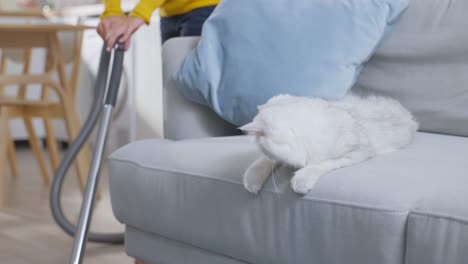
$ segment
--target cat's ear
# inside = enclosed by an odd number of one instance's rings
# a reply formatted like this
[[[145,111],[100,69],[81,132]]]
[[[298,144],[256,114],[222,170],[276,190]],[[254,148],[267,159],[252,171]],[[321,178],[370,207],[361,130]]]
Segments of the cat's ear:
[[[264,135],[264,128],[256,122],[255,121],[250,123],[249,123],[239,128],[241,130],[249,135]]]

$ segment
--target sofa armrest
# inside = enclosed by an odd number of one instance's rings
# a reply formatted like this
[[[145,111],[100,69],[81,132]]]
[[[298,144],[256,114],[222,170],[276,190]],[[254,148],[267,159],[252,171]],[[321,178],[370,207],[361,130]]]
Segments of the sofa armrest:
[[[174,81],[173,76],[184,60],[188,53],[196,47],[199,37],[182,37],[171,39],[165,42],[162,48],[163,80],[164,137],[168,139],[177,140],[190,138],[213,137],[239,134],[239,131],[232,125],[223,120],[207,107],[192,102],[186,99],[178,90]]]

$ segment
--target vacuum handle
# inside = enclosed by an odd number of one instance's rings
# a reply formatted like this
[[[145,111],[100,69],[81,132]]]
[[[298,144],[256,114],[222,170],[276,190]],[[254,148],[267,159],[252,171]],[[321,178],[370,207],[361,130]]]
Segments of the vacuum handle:
[[[101,90],[105,91],[107,83],[108,78],[109,66],[111,57],[111,53],[106,51],[106,45],[103,45],[100,58],[98,71],[94,88],[95,91]],[[101,103],[103,102],[98,102]]]
[[[93,206],[95,198],[97,185],[99,181],[99,173],[106,143],[107,133],[110,123],[113,106],[115,105],[118,93],[118,89],[120,84],[120,79],[123,67],[124,45],[118,44],[114,50],[114,57],[111,72],[111,76],[108,87],[106,100],[101,118],[101,123],[99,128],[94,152],[85,189],[84,195],[77,227],[75,234],[70,261],[69,264],[81,264],[83,259],[93,211]],[[106,82],[110,57],[110,53],[103,49],[98,77],[96,84],[98,89],[105,89]]]
[[[112,70],[109,85],[105,102],[106,105],[110,105],[115,106],[117,99],[123,68],[123,64],[124,54],[125,50],[124,45],[119,43],[116,46],[114,50],[114,55],[113,59]]]

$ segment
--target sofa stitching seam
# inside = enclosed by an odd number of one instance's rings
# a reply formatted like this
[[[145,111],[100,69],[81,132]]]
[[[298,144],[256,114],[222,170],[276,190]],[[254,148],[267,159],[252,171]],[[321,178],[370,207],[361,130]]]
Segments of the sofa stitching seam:
[[[125,163],[141,168],[149,170],[156,170],[162,172],[177,173],[181,174],[197,176],[205,178],[214,179],[223,181],[239,185],[242,185],[242,183],[229,180],[226,179],[214,178],[205,174],[188,172],[188,171],[170,169],[158,167],[147,166],[137,162],[133,161],[123,160],[115,158],[112,158],[113,161],[122,162],[120,163]]]
[[[330,200],[316,198],[310,197],[302,197],[303,200],[307,200],[311,202],[316,204],[354,208],[356,209],[373,211],[385,214],[398,215],[407,215],[412,211],[408,210],[397,210],[378,208],[370,206],[363,205]],[[177,173],[183,174],[187,175],[198,176],[210,179],[218,180],[238,185],[242,185],[242,183],[218,178],[214,178],[203,174],[187,172],[178,170],[174,170],[145,166],[137,162],[112,158],[113,161],[129,164],[139,168],[157,170],[162,172]],[[280,195],[285,199],[292,199],[289,197],[287,197],[283,194],[270,191],[265,191],[270,194]]]
[[[151,234],[153,234],[170,241],[182,244],[186,246],[192,247],[196,249],[202,250],[212,254],[227,258],[237,261],[241,261],[245,263],[246,264],[250,264],[250,262],[247,262],[243,260],[238,260],[233,257],[222,253],[218,253],[214,251],[195,245],[193,243],[182,241],[184,240],[169,238],[168,236],[159,234],[152,231],[149,231],[150,235]],[[133,225],[129,225],[129,227],[138,231],[138,232],[147,233],[148,231],[143,230],[143,229],[136,227]]]
[[[466,225],[468,225],[468,220],[458,216],[451,216],[442,214],[425,212],[421,211],[414,210],[410,212],[410,217],[413,216],[419,217],[434,218],[445,219],[445,220],[457,222]]]

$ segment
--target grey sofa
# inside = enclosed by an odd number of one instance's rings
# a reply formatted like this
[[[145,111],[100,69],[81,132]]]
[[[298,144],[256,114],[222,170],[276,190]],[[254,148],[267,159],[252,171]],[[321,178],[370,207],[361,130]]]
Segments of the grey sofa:
[[[181,38],[168,41],[163,48],[166,138],[135,142],[116,151],[109,159],[112,206],[117,219],[126,225],[126,250],[129,255],[153,263],[181,264],[186,263],[213,264],[241,263],[264,264],[314,263],[321,264],[437,264],[468,263],[468,137],[468,16],[468,0],[413,0],[392,34],[388,36],[363,71],[354,89],[359,92],[384,94],[396,98],[413,111],[422,126],[412,145],[405,150],[381,156],[360,164],[334,171],[323,177],[309,194],[301,197],[291,191],[288,184],[292,170],[280,166],[258,196],[243,190],[242,173],[259,154],[252,138],[237,135],[238,131],[204,107],[190,103],[178,93],[170,77],[197,42],[197,38]]]

